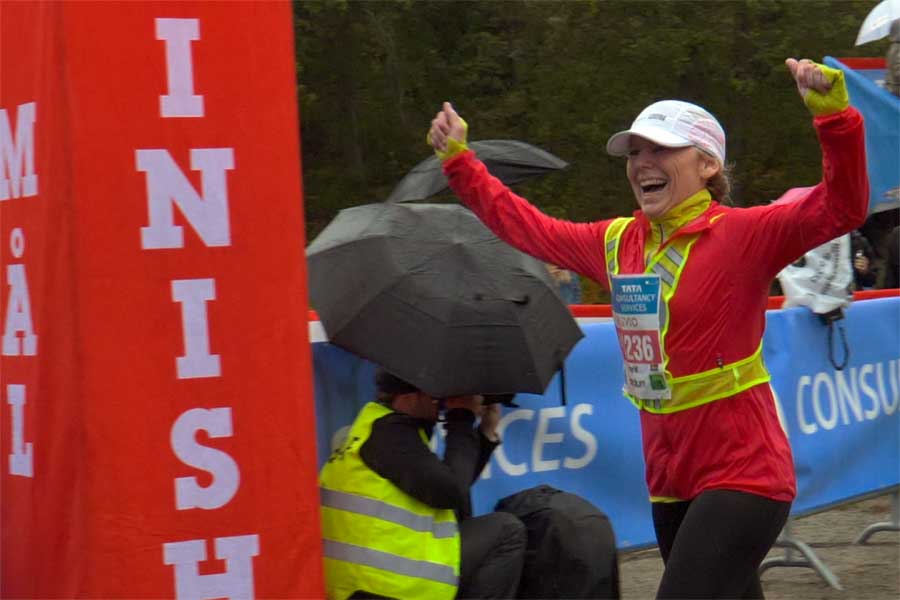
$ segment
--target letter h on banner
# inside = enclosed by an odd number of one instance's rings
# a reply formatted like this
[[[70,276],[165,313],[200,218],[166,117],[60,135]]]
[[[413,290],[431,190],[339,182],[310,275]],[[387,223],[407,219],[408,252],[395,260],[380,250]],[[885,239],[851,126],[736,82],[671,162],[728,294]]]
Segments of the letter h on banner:
[[[206,540],[190,540],[164,544],[164,564],[175,566],[176,596],[179,600],[200,600],[214,598],[249,599],[254,597],[252,557],[259,555],[259,543],[258,534],[215,538],[215,550],[216,558],[225,561],[225,572],[205,575],[199,575],[198,563],[206,559]]]

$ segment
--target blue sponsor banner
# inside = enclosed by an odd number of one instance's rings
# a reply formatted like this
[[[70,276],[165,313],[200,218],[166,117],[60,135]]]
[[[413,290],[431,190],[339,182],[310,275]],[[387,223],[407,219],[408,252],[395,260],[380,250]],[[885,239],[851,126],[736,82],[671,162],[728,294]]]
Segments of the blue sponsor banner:
[[[765,356],[793,452],[798,482],[798,496],[794,506],[794,513],[803,513],[863,494],[897,485],[900,481],[900,318],[900,298],[886,298],[853,303],[847,311],[845,320],[836,322],[831,341],[835,363],[841,364],[844,356],[840,327],[846,336],[849,358],[844,369],[837,370],[829,359],[829,329],[807,310],[800,307],[769,313],[765,342]]]
[[[799,494],[793,510],[795,515],[900,484],[900,297],[853,303],[838,326],[844,329],[850,353],[845,369],[837,371],[828,358],[828,329],[805,307],[768,312],[764,350],[785,427],[794,452]],[[612,322],[582,324],[585,335],[566,361],[566,406],[561,405],[558,377],[552,382],[543,396],[520,394],[515,398],[520,408],[504,408],[500,427],[503,440],[473,491],[473,501],[478,515],[492,510],[497,500],[521,490],[544,483],[578,494],[609,514],[621,549],[630,549],[655,544],[644,471],[638,411],[622,396],[622,363]],[[325,342],[313,344],[320,465],[328,455],[331,437],[342,427],[350,424],[357,411],[374,396],[374,366]],[[836,362],[844,359],[840,333],[836,330],[832,339]],[[440,451],[440,435],[436,435],[436,449]]]
[[[319,469],[330,454],[332,437],[343,427],[351,424],[356,415],[367,402],[375,399],[376,391],[374,382],[375,365],[329,343],[313,343],[313,363],[315,408],[317,423],[317,445]]]
[[[826,56],[823,62],[827,65],[844,71],[851,104],[858,109],[865,119],[867,162],[870,185],[869,213],[900,206],[900,99],[892,94],[882,86],[885,75],[885,69],[851,69],[835,58]]]

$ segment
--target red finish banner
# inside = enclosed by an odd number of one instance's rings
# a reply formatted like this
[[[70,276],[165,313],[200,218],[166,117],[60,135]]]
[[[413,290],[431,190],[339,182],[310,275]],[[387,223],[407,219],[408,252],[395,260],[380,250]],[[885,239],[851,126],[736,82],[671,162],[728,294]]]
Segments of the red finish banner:
[[[289,2],[5,3],[0,6],[0,217],[2,368],[0,372],[0,597],[305,598],[323,596],[306,281],[292,18]]]

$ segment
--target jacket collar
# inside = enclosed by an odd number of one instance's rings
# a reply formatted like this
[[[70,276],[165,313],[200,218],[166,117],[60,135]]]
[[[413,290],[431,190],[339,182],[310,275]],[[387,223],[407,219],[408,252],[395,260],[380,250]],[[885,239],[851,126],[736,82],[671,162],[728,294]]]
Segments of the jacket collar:
[[[653,220],[648,219],[640,209],[636,210],[633,214],[645,241],[645,249],[659,248],[662,243],[667,243],[675,234],[679,235],[698,232],[711,227],[710,218],[720,211],[720,205],[713,200],[707,189],[702,189],[677,205],[659,219]]]

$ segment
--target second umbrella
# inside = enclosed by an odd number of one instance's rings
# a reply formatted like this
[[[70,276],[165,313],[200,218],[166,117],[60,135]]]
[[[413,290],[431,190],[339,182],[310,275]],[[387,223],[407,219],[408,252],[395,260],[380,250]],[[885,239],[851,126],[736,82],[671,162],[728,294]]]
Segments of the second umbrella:
[[[553,171],[566,168],[569,163],[542,149],[519,140],[484,140],[469,142],[469,148],[475,152],[484,163],[491,174],[507,184],[512,184]],[[448,182],[443,173],[441,162],[435,155],[416,165],[397,185],[388,197],[386,202],[404,202],[425,199],[438,194],[448,189]]]

